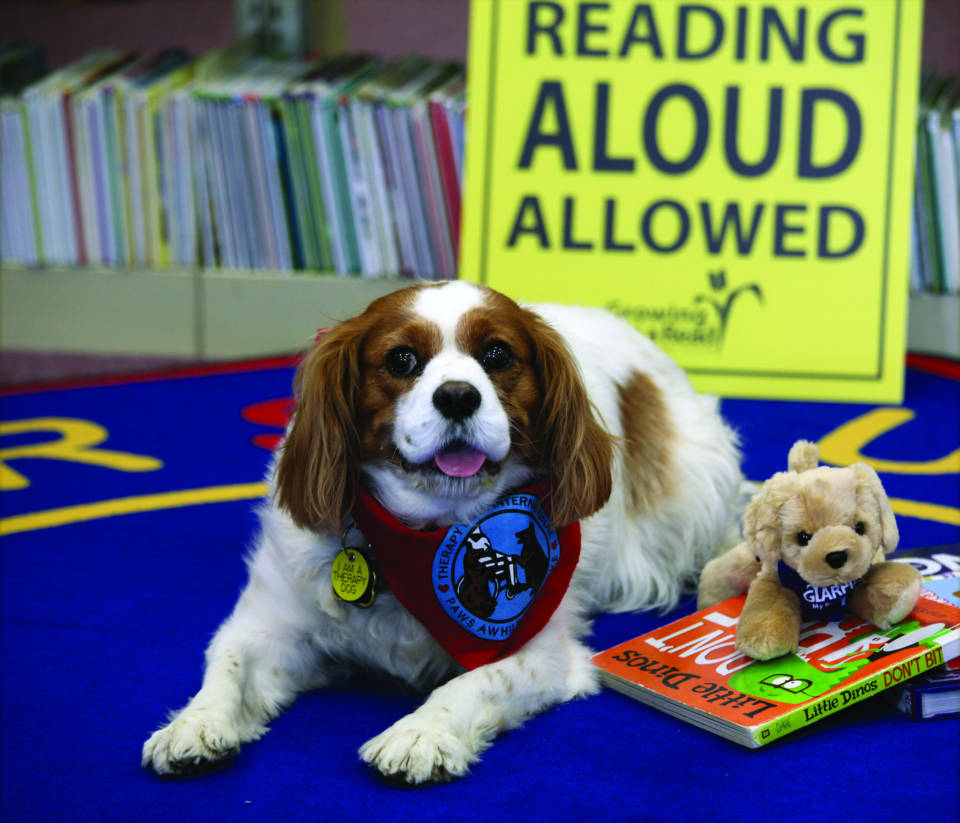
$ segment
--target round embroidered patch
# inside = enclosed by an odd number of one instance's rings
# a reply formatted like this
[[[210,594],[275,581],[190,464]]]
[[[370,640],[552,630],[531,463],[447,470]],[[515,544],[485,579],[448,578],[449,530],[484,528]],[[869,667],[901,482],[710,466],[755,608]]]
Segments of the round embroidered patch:
[[[561,550],[558,538],[537,498],[526,494],[510,495],[470,525],[456,524],[449,529],[435,554],[432,567],[432,580],[435,594],[448,616],[463,628],[476,636],[491,640],[505,640],[509,638],[559,559]]]

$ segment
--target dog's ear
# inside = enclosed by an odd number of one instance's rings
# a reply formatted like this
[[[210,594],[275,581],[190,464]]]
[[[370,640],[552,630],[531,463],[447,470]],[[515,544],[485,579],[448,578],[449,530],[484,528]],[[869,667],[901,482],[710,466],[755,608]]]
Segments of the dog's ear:
[[[324,528],[339,530],[353,502],[359,480],[359,436],[354,422],[360,378],[360,347],[367,325],[360,317],[342,323],[327,334],[299,365],[295,380],[296,409],[280,453],[276,483],[278,504],[289,512],[295,523],[304,528]]]
[[[865,463],[854,463],[849,466],[857,480],[857,504],[861,509],[872,513],[876,520],[874,527],[880,529],[879,544],[885,554],[889,554],[897,547],[899,540],[899,533],[895,517],[889,499],[875,470]]]
[[[540,405],[532,420],[532,436],[541,464],[551,472],[553,484],[552,499],[552,518],[556,524],[565,524],[591,515],[606,503],[611,493],[613,448],[611,437],[598,423],[577,365],[560,335],[533,312],[526,312],[526,327],[530,330],[533,346],[533,362],[540,395]]]
[[[763,570],[775,573],[781,552],[781,535],[780,510],[786,502],[796,492],[797,476],[795,472],[782,472],[774,475],[766,481],[744,510],[742,525],[744,538],[757,559],[761,562]]]

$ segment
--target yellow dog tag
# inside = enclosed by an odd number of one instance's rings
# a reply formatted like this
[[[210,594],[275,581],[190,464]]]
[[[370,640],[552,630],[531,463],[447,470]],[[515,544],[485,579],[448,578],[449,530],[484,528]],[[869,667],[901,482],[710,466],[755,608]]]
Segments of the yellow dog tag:
[[[331,582],[334,594],[337,598],[361,607],[368,607],[374,602],[376,595],[376,574],[361,551],[353,548],[344,548],[335,557],[331,571]]]

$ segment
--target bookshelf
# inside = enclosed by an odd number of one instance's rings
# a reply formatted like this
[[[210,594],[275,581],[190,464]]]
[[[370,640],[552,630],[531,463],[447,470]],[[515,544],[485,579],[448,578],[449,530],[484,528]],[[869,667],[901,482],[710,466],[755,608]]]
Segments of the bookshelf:
[[[81,269],[63,268],[33,269],[7,266],[0,273],[0,347],[8,349],[168,355],[215,359],[269,355],[294,351],[309,343],[310,330],[358,311],[372,299],[406,284],[407,280],[340,277],[328,273],[210,272],[199,270],[129,271],[104,268]],[[419,50],[439,59],[465,57],[468,0],[435,3],[431,0],[407,0],[400,9],[380,0],[298,0],[311,6],[313,43],[327,53],[345,48],[366,49],[388,57]],[[960,297],[919,294],[910,297],[908,348],[960,358]],[[938,38],[941,45],[951,42],[951,25]],[[207,6],[229,5],[229,0],[206,0]]]

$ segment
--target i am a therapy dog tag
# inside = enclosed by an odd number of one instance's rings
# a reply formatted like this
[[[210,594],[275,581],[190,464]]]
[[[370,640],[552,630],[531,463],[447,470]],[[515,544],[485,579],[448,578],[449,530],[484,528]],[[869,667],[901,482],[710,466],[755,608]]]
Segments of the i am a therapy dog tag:
[[[348,533],[356,528],[351,525],[345,529],[342,539],[343,549],[335,556],[331,571],[331,583],[334,594],[338,599],[363,608],[370,607],[376,598],[377,576],[372,563],[360,548],[347,546]]]

